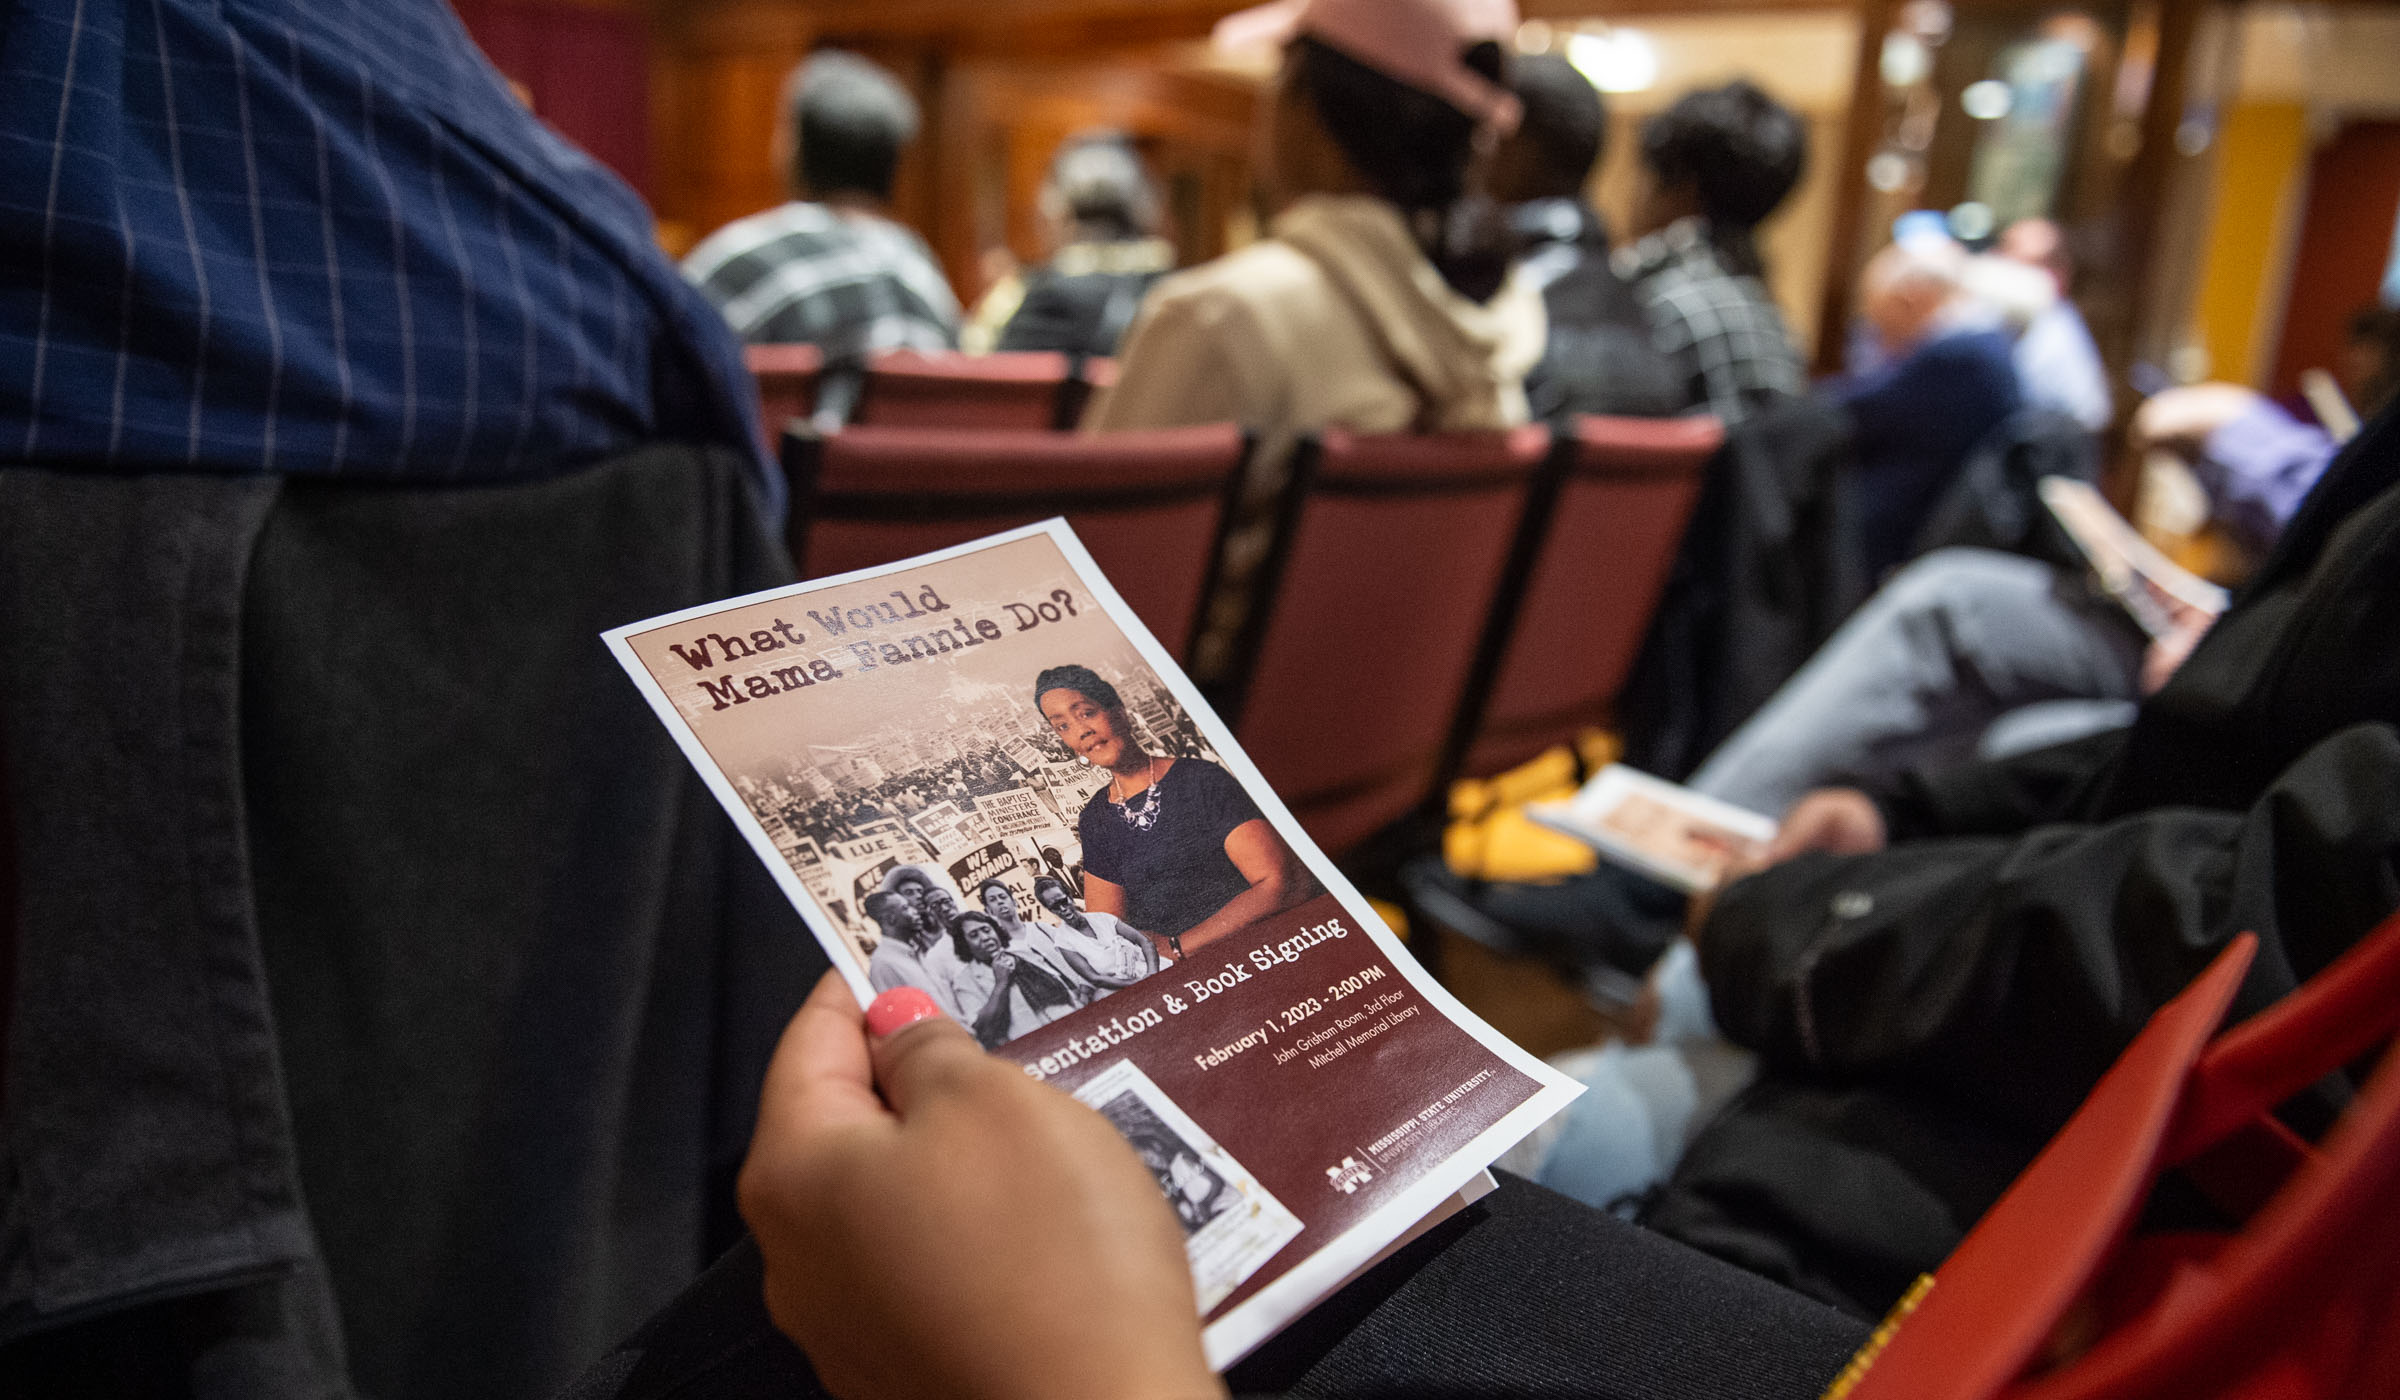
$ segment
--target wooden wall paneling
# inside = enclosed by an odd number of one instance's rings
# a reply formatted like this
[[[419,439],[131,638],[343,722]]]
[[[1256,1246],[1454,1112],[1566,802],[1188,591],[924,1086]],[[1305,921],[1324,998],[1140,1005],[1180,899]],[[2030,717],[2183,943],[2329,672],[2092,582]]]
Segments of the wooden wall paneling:
[[[2197,228],[2175,220],[2185,201],[2176,198],[2182,186],[2197,175],[2194,162],[2177,150],[2177,130],[2185,119],[2195,45],[2207,5],[2206,0],[2143,0],[2136,10],[2126,47],[2133,54],[2137,37],[2153,56],[2150,78],[2135,126],[2137,145],[2115,193],[2117,272],[2133,293],[2123,325],[2097,321],[2091,328],[2104,357],[2120,374],[2134,361],[2166,362],[2182,330],[2190,270],[2199,255]]]
[[[1843,128],[1831,226],[1824,251],[1825,272],[1820,284],[1813,368],[1819,373],[1836,373],[1842,366],[1858,276],[1867,253],[1879,242],[1865,225],[1872,194],[1865,168],[1881,143],[1886,125],[1886,96],[1880,68],[1882,47],[1898,10],[1898,0],[1861,0],[1851,103]]]
[[[694,242],[734,219],[768,208],[788,198],[786,174],[775,166],[772,144],[783,80],[809,49],[815,36],[800,7],[761,0],[700,6],[662,6],[654,22],[654,72],[651,128],[655,134],[655,207],[663,230]]]
[[[982,251],[1008,238],[1004,173],[1006,156],[1005,133],[988,121],[990,74],[985,65],[969,61],[955,64],[946,75],[940,110],[934,115],[942,156],[930,174],[937,195],[930,222],[919,226],[964,305],[972,306],[989,281],[981,264]]]

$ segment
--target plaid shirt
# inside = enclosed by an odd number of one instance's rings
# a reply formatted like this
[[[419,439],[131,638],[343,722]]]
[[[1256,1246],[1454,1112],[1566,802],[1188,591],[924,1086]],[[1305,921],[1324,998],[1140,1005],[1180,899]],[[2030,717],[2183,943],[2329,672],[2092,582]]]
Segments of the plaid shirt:
[[[842,213],[817,203],[792,202],[729,224],[702,242],[685,260],[684,273],[718,307],[739,337],[751,343],[807,343],[820,346],[831,360],[861,360],[868,352],[902,348],[933,350],[955,347],[961,318],[959,305],[922,239],[899,224],[874,216]]]
[[[1670,360],[1693,408],[1704,408],[1730,427],[1762,404],[1807,391],[1806,372],[1777,307],[1761,279],[1727,269],[1698,218],[1686,218],[1618,253],[1618,270],[1631,284],[1648,317],[1656,349]]]
[[[513,99],[442,0],[17,0],[0,8],[0,459],[82,470],[248,472],[446,480],[542,476],[648,440],[715,441],[755,457],[752,394],[735,341],[654,247],[646,211],[624,184],[546,130]],[[778,511],[782,484],[758,459],[759,483]]]

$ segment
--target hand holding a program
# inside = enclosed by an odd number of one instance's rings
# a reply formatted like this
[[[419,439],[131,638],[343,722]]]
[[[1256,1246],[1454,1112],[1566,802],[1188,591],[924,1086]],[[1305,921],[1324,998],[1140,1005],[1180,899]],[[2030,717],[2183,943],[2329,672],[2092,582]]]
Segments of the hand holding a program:
[[[828,1389],[851,1400],[950,1395],[1197,1400],[1225,1393],[1205,1361],[1182,1232],[1150,1172],[1101,1115],[982,1052],[968,1034],[909,988],[884,994],[865,1016],[840,978],[828,973],[786,1031],[768,1073],[757,1132],[740,1178],[740,1204],[764,1255],[766,1302],[775,1324],[802,1346]]]
[[[1772,841],[1744,847],[1727,858],[1719,887],[1812,850],[1838,854],[1864,854],[1883,850],[1887,839],[1882,815],[1871,798],[1856,788],[1830,787],[1812,790],[1801,797],[1786,812]]]
[[[2173,621],[2173,629],[2153,639],[2144,654],[2139,677],[2141,693],[2145,696],[2154,694],[2168,682],[2219,615],[2160,594],[2163,606]]]
[[[1828,787],[1805,793],[1785,814],[1776,837],[1767,847],[1756,868],[1774,865],[1806,852],[1817,851],[1842,855],[1874,853],[1886,848],[1887,834],[1881,811],[1863,791],[1847,787]]]
[[[1697,941],[1713,909],[1717,893],[1733,882],[1807,852],[1818,851],[1841,855],[1874,853],[1886,848],[1887,834],[1881,812],[1863,791],[1846,787],[1828,787],[1807,792],[1787,811],[1772,842],[1729,859],[1715,888],[1694,897],[1687,908],[1686,935]]]

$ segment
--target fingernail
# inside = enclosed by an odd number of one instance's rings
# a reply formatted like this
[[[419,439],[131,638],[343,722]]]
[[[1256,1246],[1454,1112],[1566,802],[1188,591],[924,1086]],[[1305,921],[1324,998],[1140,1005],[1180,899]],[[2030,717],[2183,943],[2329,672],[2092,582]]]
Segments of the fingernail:
[[[872,1001],[865,1011],[865,1025],[872,1038],[881,1039],[918,1022],[943,1014],[931,996],[922,989],[905,986],[884,991]]]

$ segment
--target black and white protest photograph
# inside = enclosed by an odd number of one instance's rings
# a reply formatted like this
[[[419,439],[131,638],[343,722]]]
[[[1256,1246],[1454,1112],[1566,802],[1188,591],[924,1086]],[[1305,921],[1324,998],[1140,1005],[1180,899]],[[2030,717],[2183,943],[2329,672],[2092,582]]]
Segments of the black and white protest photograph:
[[[631,643],[788,867],[864,969],[873,990],[918,986],[990,1046],[1002,1045],[1158,973],[1206,944],[1319,894],[1320,888],[1157,671],[1049,538],[1037,535],[901,574],[717,615],[687,635],[662,628]]]
[[[1225,1181],[1202,1162],[1199,1152],[1168,1128],[1134,1091],[1129,1090],[1096,1105],[1099,1112],[1117,1127],[1158,1180],[1186,1234],[1193,1235],[1223,1212],[1231,1202]]]
[[[1154,1175],[1182,1227],[1202,1311],[1212,1308],[1300,1233],[1303,1223],[1130,1060],[1110,1064],[1075,1092],[1115,1126]]]

